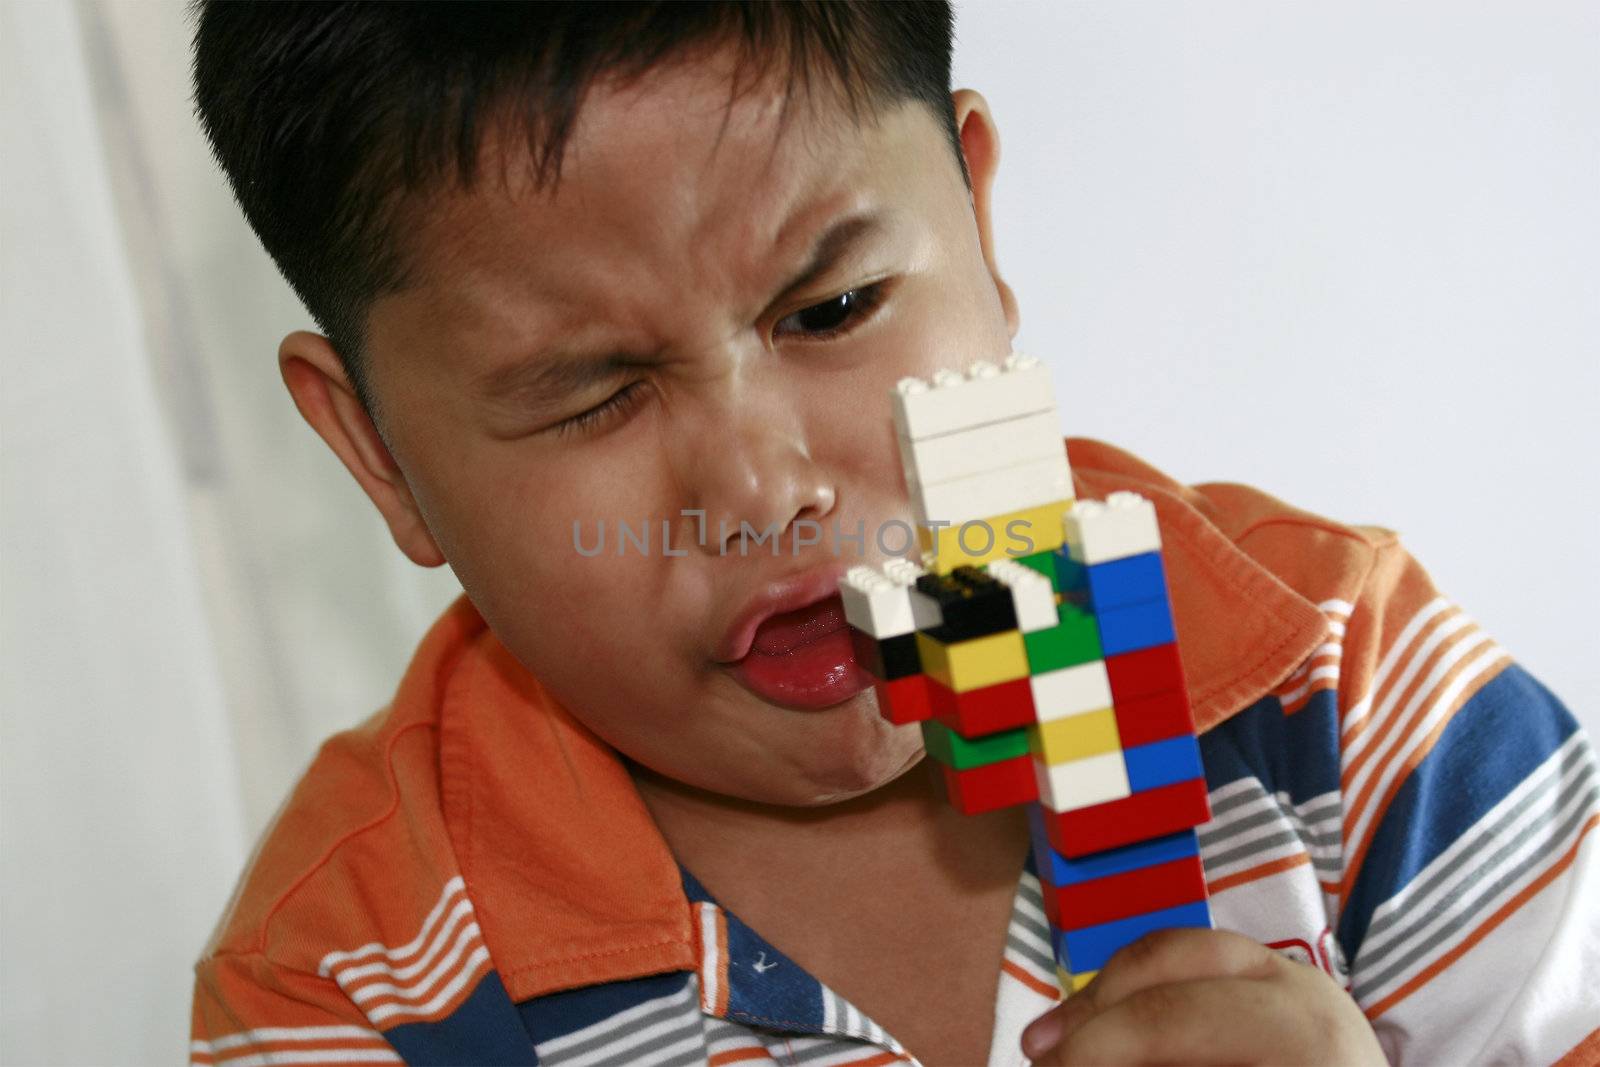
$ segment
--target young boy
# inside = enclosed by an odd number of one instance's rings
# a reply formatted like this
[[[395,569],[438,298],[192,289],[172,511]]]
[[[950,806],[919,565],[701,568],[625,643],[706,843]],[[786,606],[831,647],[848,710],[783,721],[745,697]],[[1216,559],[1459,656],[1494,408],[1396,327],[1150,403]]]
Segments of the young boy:
[[[846,566],[889,555],[877,531],[907,511],[887,396],[896,380],[1008,354],[1019,311],[992,253],[990,196],[998,159],[997,127],[980,95],[950,91],[948,5],[790,3],[509,6],[202,5],[194,47],[198,113],[248,218],[324,332],[286,336],[278,360],[295,403],[380,509],[402,551],[421,566],[451,565],[466,592],[428,632],[388,708],[326,744],[265,838],[197,972],[191,1056],[196,1063],[1009,1063],[1594,1061],[1599,950],[1596,761],[1569,713],[1435,590],[1390,533],[1321,520],[1240,485],[1181,486],[1110,445],[1068,442],[1079,498],[1132,488],[1155,502],[1214,815],[1200,835],[1217,927],[1141,940],[1060,1007],[1022,811],[958,816],[923,769],[920,732],[886,723],[852,658],[835,588]]]

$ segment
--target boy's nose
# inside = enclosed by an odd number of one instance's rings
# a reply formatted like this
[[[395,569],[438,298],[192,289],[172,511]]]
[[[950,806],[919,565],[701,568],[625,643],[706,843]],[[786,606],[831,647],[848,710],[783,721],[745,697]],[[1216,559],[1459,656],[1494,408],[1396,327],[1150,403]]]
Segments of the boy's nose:
[[[798,551],[792,541],[798,523],[815,522],[819,526],[804,533],[811,543],[823,543],[821,525],[834,510],[838,493],[830,476],[812,457],[802,428],[792,414],[743,406],[735,409],[723,408],[695,426],[683,426],[670,448],[684,509],[704,511],[704,536],[697,539],[709,554],[739,554],[743,540],[745,554]]]

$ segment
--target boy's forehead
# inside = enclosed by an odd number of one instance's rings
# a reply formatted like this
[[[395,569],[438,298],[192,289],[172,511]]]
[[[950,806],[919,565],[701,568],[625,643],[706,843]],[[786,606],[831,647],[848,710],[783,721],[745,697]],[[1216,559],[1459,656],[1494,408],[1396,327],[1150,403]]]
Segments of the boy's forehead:
[[[414,293],[458,329],[498,334],[548,324],[507,322],[569,302],[589,314],[597,286],[618,292],[649,283],[661,271],[705,270],[759,294],[806,252],[815,237],[844,215],[891,211],[896,170],[926,161],[907,161],[901,145],[921,114],[925,144],[940,147],[936,124],[923,106],[904,104],[854,116],[829,88],[791,94],[773,78],[734,90],[726,65],[684,62],[656,70],[630,84],[596,85],[582,104],[556,182],[540,189],[532,177],[532,159],[520,127],[497,122],[483,140],[477,181],[470,191],[453,190],[428,204],[406,246],[424,292]]]

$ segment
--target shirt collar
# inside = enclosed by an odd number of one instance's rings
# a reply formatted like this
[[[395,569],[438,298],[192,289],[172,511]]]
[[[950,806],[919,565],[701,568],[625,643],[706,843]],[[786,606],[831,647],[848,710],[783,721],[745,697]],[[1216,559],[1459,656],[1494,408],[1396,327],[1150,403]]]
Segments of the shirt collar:
[[[396,694],[397,710],[427,708],[436,714],[440,732],[440,791],[450,840],[498,973],[515,1002],[567,988],[700,967],[705,955],[698,919],[679,868],[616,754],[558,704],[497,640],[463,593],[431,629]],[[1068,442],[1078,494],[1090,499],[1128,488],[1153,500],[1161,528],[1168,580],[1195,719],[1203,732],[1259,699],[1303,661],[1323,639],[1327,625],[1320,611],[1235,545],[1202,511],[1207,499],[1110,445],[1076,438]]]

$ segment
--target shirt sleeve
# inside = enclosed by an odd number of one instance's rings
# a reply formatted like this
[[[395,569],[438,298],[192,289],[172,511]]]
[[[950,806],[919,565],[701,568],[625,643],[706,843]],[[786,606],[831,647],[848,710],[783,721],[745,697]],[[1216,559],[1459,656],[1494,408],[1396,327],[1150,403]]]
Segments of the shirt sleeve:
[[[227,954],[206,958],[196,968],[189,1057],[191,1064],[224,1067],[248,1067],[276,1063],[314,1064],[331,1063],[401,1063],[400,1056],[331,979],[285,969],[256,954]]]
[[[1556,1062],[1594,1040],[1598,1011],[1592,977],[1600,972],[1600,853],[1593,830],[1600,821],[1600,783],[1593,746],[1568,709],[1435,588],[1427,573],[1397,542],[1385,543],[1343,625],[1338,703],[1340,714],[1341,871],[1335,891],[1338,943],[1349,965],[1352,994],[1372,1023],[1387,1056],[1396,1063]]]

